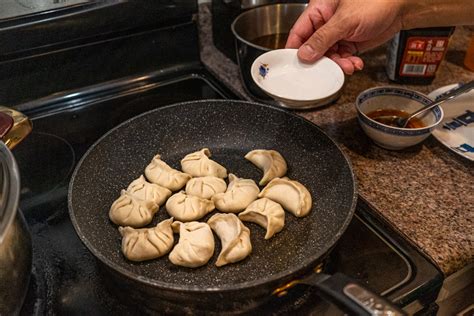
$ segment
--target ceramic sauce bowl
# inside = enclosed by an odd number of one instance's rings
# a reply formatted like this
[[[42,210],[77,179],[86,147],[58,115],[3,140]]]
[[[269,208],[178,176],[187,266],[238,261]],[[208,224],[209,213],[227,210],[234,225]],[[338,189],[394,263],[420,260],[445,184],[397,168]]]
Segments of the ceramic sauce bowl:
[[[422,127],[412,128],[400,128],[383,124],[370,117],[374,111],[390,109],[411,113],[433,101],[429,97],[421,93],[403,88],[386,86],[368,89],[359,94],[356,100],[356,107],[358,115],[358,122],[366,134],[378,145],[384,148],[392,150],[400,150],[418,144],[428,137],[436,126],[443,120],[443,111],[440,107],[436,107],[417,117],[421,123]]]

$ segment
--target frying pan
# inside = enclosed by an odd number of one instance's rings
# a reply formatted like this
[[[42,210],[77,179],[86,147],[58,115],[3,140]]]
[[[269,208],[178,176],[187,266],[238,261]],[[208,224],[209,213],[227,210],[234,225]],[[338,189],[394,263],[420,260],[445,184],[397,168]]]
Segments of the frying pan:
[[[119,296],[155,310],[190,312],[230,311],[234,309],[251,309],[269,299],[272,295],[296,283],[316,285],[323,293],[355,313],[366,314],[371,310],[358,300],[359,286],[340,275],[329,276],[312,272],[332,248],[345,230],[352,218],[357,198],[354,176],[348,160],[334,142],[312,123],[286,111],[255,103],[239,101],[205,100],[172,105],[144,113],[123,123],[110,131],[92,146],[77,165],[70,184],[68,202],[71,220],[80,239],[97,258],[107,275],[105,279]],[[142,174],[146,166],[157,152],[174,168],[180,168],[179,161],[187,154],[205,147],[210,148],[213,159],[225,166],[231,173],[258,181],[262,172],[242,157],[249,151],[258,148],[278,150],[286,159],[289,166],[288,176],[301,182],[309,189],[313,198],[312,212],[301,219],[286,213],[285,229],[270,240],[264,240],[265,230],[252,223],[244,223],[251,229],[252,254],[241,262],[217,268],[214,264],[220,251],[220,243],[216,237],[216,252],[207,265],[196,269],[174,266],[166,257],[140,263],[133,263],[125,259],[120,250],[121,238],[116,226],[108,219],[108,210],[123,188]],[[169,217],[162,206],[150,227]],[[363,300],[374,297],[372,293],[362,292]],[[388,302],[376,297],[376,301],[388,306]],[[297,282],[293,280],[304,275],[310,275]]]

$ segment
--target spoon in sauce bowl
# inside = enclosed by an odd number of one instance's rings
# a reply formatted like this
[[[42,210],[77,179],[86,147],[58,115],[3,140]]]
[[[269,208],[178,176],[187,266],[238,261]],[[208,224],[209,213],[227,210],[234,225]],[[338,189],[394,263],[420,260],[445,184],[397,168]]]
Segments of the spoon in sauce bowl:
[[[435,107],[443,103],[451,100],[464,93],[469,91],[474,88],[474,80],[459,87],[455,88],[451,90],[445,94],[439,99],[423,107],[411,114],[409,114],[403,111],[385,109],[373,111],[367,115],[373,119],[383,124],[396,127],[405,128],[405,127],[414,128],[423,127],[423,125],[417,126],[419,124],[410,124],[415,126],[409,126],[409,122],[417,120],[421,122],[421,120],[414,118],[422,113]],[[378,112],[381,115],[377,115]]]
[[[385,125],[395,127],[399,127],[396,122],[396,118],[402,118],[406,119],[411,115],[405,111],[388,108],[377,109],[377,110],[366,113],[368,117],[376,121]],[[407,122],[406,128],[421,128],[426,127],[424,123],[420,118],[414,117]]]

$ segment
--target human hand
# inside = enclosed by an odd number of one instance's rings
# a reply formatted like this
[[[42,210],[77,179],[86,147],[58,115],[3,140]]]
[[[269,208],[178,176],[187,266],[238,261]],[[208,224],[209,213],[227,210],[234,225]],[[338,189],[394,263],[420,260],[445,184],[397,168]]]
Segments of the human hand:
[[[364,67],[363,59],[354,55],[377,46],[387,41],[397,32],[402,29],[402,15],[404,8],[404,0],[311,0],[308,6],[296,22],[290,32],[285,48],[299,48],[298,56],[302,61],[311,63],[325,55],[334,60],[346,74],[351,74],[356,70],[360,70]]]

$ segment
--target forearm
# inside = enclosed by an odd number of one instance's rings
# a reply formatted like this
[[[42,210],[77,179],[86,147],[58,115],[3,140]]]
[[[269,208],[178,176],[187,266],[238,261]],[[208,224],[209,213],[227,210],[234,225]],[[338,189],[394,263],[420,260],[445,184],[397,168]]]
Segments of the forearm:
[[[474,25],[474,0],[403,0],[404,2],[402,11],[402,25],[403,29],[421,28],[443,26],[468,25]]]

